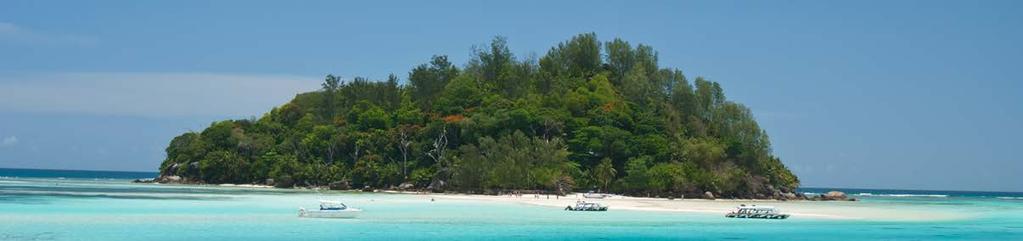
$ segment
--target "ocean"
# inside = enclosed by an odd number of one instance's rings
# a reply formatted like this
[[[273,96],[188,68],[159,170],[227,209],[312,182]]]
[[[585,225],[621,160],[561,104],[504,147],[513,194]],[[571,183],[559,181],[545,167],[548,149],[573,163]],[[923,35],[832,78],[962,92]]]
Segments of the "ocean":
[[[729,219],[720,214],[613,210],[606,212],[566,212],[559,208],[502,202],[494,203],[466,200],[428,201],[422,195],[177,185],[133,184],[132,179],[154,177],[157,173],[0,169],[0,240],[244,240],[248,241],[265,240],[1023,240],[1023,193],[942,191],[839,189],[862,201],[841,205],[861,205],[971,214],[964,218],[949,220],[919,221],[851,220],[819,219],[795,216],[786,220],[761,220]],[[315,207],[320,199],[340,199],[365,211],[357,219],[309,219],[296,217],[299,206]],[[804,188],[801,193],[821,193],[835,189],[823,188]]]

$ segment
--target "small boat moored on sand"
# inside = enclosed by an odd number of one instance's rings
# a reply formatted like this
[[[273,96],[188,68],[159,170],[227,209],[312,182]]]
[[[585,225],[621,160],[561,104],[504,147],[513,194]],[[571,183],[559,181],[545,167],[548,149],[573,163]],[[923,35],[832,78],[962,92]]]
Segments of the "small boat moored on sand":
[[[363,210],[349,207],[343,203],[338,201],[320,201],[320,206],[318,210],[307,210],[304,208],[299,208],[299,217],[316,218],[354,218]]]
[[[744,204],[738,207],[733,211],[725,215],[726,217],[733,218],[748,218],[771,219],[786,219],[791,215],[780,213],[779,209],[769,206],[759,206],[753,205],[747,206]]]
[[[568,206],[564,209],[570,211],[607,211],[608,207],[609,206],[605,206],[598,203],[592,202],[579,201],[574,205],[576,206]]]
[[[581,195],[586,198],[597,199],[602,199],[613,196],[610,194],[601,193],[588,192]]]

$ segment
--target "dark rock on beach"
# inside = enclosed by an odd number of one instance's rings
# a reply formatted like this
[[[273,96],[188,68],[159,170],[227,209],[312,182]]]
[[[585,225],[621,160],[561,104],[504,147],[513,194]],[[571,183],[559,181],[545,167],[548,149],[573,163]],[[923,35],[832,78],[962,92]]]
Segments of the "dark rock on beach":
[[[328,184],[328,188],[331,190],[346,190],[350,189],[350,186],[348,182],[346,181],[336,181]]]
[[[713,199],[711,200],[715,199],[715,196],[712,192],[708,191],[706,193],[705,191],[703,198],[708,199]]]
[[[439,193],[444,192],[447,182],[443,180],[435,179],[434,179],[427,188],[428,189],[433,192]]]
[[[272,186],[279,188],[289,188],[294,187],[295,184],[293,179],[289,176],[285,176],[277,179],[274,179],[274,185]]]

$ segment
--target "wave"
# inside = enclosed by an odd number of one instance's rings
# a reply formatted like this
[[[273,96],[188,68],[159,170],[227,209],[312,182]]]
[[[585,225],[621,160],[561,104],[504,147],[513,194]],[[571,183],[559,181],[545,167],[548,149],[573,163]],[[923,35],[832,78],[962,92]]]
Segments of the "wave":
[[[922,197],[941,198],[945,198],[949,197],[949,195],[941,194],[884,194],[862,193],[858,193],[860,194],[856,194],[856,196],[867,196],[888,197]]]
[[[1023,200],[1023,197],[996,197],[997,199],[1010,200]]]

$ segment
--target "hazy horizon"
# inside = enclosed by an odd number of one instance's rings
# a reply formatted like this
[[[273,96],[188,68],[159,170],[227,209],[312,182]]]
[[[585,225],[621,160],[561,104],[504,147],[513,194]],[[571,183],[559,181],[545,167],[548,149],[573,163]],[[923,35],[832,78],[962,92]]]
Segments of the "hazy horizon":
[[[771,138],[774,153],[800,178],[804,187],[909,189],[1023,192],[1023,162],[1010,151],[1023,143],[1023,83],[1015,72],[1023,61],[1023,3],[1015,1],[958,2],[954,1],[846,2],[659,2],[518,2],[514,3],[436,2],[363,3],[310,2],[301,6],[253,2],[72,2],[6,1],[0,4],[0,155],[1,168],[130,171],[156,171],[170,139],[186,131],[200,131],[215,120],[258,117],[301,92],[317,90],[325,74],[382,79],[393,72],[404,81],[409,70],[436,54],[450,56],[453,63],[464,63],[472,52],[469,46],[486,44],[493,36],[505,36],[517,59],[543,55],[550,47],[579,33],[594,32],[604,42],[615,38],[650,45],[659,52],[660,66],[681,68],[691,80],[699,75],[722,84],[729,98],[748,106]]]

